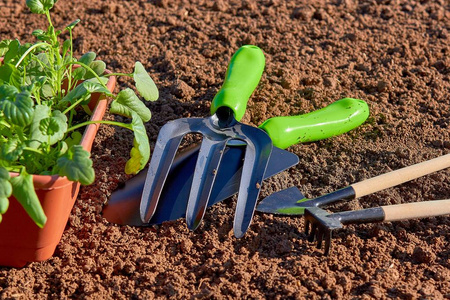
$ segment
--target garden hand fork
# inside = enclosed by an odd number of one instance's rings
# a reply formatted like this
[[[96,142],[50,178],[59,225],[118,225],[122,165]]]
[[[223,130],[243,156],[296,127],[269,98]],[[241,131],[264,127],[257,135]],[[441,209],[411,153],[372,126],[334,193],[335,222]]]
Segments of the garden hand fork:
[[[234,222],[234,235],[239,238],[243,236],[250,225],[253,215],[263,178],[272,149],[272,141],[266,132],[258,128],[239,123],[245,112],[247,101],[261,78],[265,63],[264,55],[258,47],[250,45],[241,47],[233,56],[228,67],[224,83],[212,102],[211,109],[212,116],[208,118],[184,118],[169,122],[161,128],[150,163],[146,181],[141,200],[140,209],[141,218],[144,223],[148,223],[154,214],[166,179],[178,148],[184,136],[189,133],[201,133],[203,137],[195,169],[186,212],[186,221],[189,228],[194,231],[199,225],[205,213],[211,192],[226,144],[234,140],[238,140],[246,144],[246,148]]]

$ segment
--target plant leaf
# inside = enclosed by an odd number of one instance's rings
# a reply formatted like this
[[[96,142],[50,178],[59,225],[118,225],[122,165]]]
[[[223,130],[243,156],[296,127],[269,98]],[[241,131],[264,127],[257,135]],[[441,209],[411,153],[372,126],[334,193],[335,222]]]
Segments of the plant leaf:
[[[50,136],[52,136],[56,134],[60,129],[60,128],[57,121],[56,122],[55,118],[49,117],[41,120],[39,124],[39,129],[43,135]]]
[[[144,122],[148,122],[151,117],[151,113],[149,109],[145,105],[136,95],[132,89],[128,88],[119,92],[115,100],[111,104],[110,108],[110,112],[113,113],[128,117],[132,117],[132,112],[135,112]]]
[[[65,141],[68,147],[70,147],[74,145],[80,144],[82,138],[82,134],[80,132],[76,131],[74,131],[71,135],[71,136],[66,138]]]
[[[14,162],[18,160],[23,151],[22,147],[19,144],[19,142],[17,138],[11,138],[6,141],[6,142],[2,144],[0,150],[1,156],[0,160],[6,161],[9,162]]]
[[[41,29],[37,29],[32,32],[32,35],[36,37],[38,40],[43,41],[50,41],[50,37],[47,34],[47,32]]]
[[[74,69],[72,73],[72,76],[74,80],[82,80],[84,77],[86,73],[86,69],[82,67],[77,67],[79,68]]]
[[[130,152],[130,158],[127,162],[125,168],[125,172],[128,174],[136,174],[145,167],[150,157],[150,147],[148,138],[145,127],[142,120],[136,113],[132,111],[132,121],[131,126],[134,133],[133,147]]]
[[[106,64],[102,61],[98,60],[90,63],[89,66],[95,73],[96,74],[100,76],[103,75],[104,72],[106,68]],[[90,71],[86,71],[86,75],[84,77],[85,79],[89,79],[95,77]]]
[[[39,14],[45,14],[45,12],[50,10],[54,5],[56,2],[56,0],[26,0],[26,4],[30,10],[31,12]]]
[[[0,42],[0,57],[4,56],[8,50],[9,48],[9,44],[13,41],[11,40],[3,40],[1,41]]]
[[[95,59],[96,57],[96,53],[92,52],[88,52],[86,53],[80,57],[79,62],[89,66]]]
[[[10,178],[9,173],[5,168],[0,167],[0,215],[5,213],[7,211],[9,204],[9,200],[7,199],[11,196],[12,192],[12,186],[10,182],[9,181]]]
[[[70,48],[71,42],[70,40],[65,40],[63,43],[63,47],[61,52],[63,55],[67,53],[68,52]]]
[[[19,93],[13,90],[10,86],[6,85],[2,85],[0,88],[0,110],[2,110],[4,114],[6,119],[11,123],[19,126],[24,127],[30,123],[33,117],[34,110],[33,109],[33,101],[31,98],[31,94],[27,91],[23,91]]]
[[[48,143],[52,145],[56,143],[62,139],[68,127],[68,121],[66,116],[58,110],[51,111],[50,107],[43,105],[36,105],[34,116],[30,127],[31,137],[30,147],[34,148],[38,148],[42,143]],[[48,126],[51,126],[51,128],[45,126],[41,121],[49,119],[52,119],[44,122],[44,123],[49,122]]]
[[[105,88],[96,80],[94,80],[98,82],[95,82],[91,80],[83,82],[68,93],[60,102],[63,104],[69,102],[69,103],[73,103],[83,97],[87,96],[89,94],[96,93],[94,92],[102,93],[108,96],[112,96],[112,94],[109,90]],[[89,102],[90,99],[85,100]],[[83,104],[88,104],[86,103],[80,103]]]
[[[33,182],[32,175],[28,174],[25,170],[21,170],[23,171],[16,177],[12,177],[10,180],[13,189],[12,194],[23,207],[28,214],[41,229],[46,223],[47,219],[41,205],[34,188]]]
[[[72,30],[80,21],[80,19],[76,19],[76,20],[70,23],[70,24],[65,27],[65,29],[70,30]]]
[[[109,90],[99,83],[97,82],[89,81],[85,81],[81,84],[85,90],[90,94],[95,93],[103,93],[109,96],[112,96],[112,94]]]
[[[8,51],[5,53],[3,63],[8,63],[13,60],[17,56],[19,52],[20,43],[17,39],[12,41],[11,41],[8,46]]]
[[[140,94],[145,100],[150,101],[156,101],[159,97],[159,92],[153,80],[147,72],[144,67],[140,62],[136,62],[134,71],[133,76],[134,80],[136,84],[136,88]]]
[[[57,163],[57,167],[59,175],[66,176],[69,180],[73,181],[77,181],[84,185],[87,185],[93,183],[95,178],[95,174],[90,157],[90,153],[83,149],[82,145],[72,145],[64,155],[58,158]]]
[[[1,80],[5,82],[17,87],[20,86],[21,78],[20,72],[17,69],[13,64],[8,63],[4,63],[4,64],[0,66],[0,80]]]

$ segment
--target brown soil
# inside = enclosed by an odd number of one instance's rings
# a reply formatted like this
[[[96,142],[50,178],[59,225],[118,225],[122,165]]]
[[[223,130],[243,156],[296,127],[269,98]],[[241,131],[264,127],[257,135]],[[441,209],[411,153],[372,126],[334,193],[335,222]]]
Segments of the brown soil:
[[[231,55],[243,44],[256,44],[265,52],[267,63],[261,83],[251,98],[243,122],[257,126],[268,117],[309,112],[344,97],[359,98],[369,102],[371,117],[364,125],[348,134],[318,142],[293,146],[288,149],[300,157],[300,164],[264,183],[260,199],[278,190],[296,185],[310,198],[373,176],[450,152],[450,8],[447,1],[359,0],[308,1],[254,0],[237,1],[101,0],[59,1],[54,10],[55,26],[60,27],[79,17],[82,21],[75,31],[77,54],[95,50],[114,72],[131,72],[134,61],[139,60],[147,67],[160,89],[160,101],[149,104],[154,118],[146,125],[153,145],[160,127],[169,120],[189,116],[208,117],[211,99],[220,87]],[[392,223],[347,226],[335,235],[333,255],[326,257],[305,239],[303,218],[278,217],[256,213],[250,231],[240,240],[232,235],[235,196],[209,209],[202,226],[195,233],[188,230],[183,219],[148,228],[111,225],[99,214],[113,189],[128,178],[123,171],[133,137],[124,130],[102,126],[92,152],[97,174],[96,184],[82,188],[63,237],[53,257],[46,262],[32,263],[21,269],[0,268],[0,298],[40,299],[51,298],[119,299],[164,297],[177,298],[343,298],[450,299],[450,217],[441,217]],[[450,198],[450,171],[446,170],[360,199],[330,207],[332,211],[357,209],[395,203]],[[11,38],[29,41],[31,31],[45,26],[45,18],[29,14],[24,1],[0,0],[0,39]]]

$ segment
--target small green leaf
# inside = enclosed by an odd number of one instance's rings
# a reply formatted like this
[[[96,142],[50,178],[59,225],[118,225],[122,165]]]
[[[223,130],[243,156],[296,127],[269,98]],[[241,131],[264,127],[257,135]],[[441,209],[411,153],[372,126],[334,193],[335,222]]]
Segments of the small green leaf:
[[[10,182],[9,183],[10,178],[9,173],[5,168],[0,167],[0,215],[5,213],[7,211],[9,204],[9,200],[7,199],[11,196],[12,192],[12,186]]]
[[[72,73],[72,76],[74,80],[82,80],[84,77],[86,73],[86,69],[82,67],[77,67],[79,68],[74,69]]]
[[[159,92],[154,82],[143,66],[140,62],[136,62],[134,71],[133,76],[134,80],[136,84],[136,88],[140,94],[145,100],[150,101],[156,101],[159,97]]]
[[[70,30],[72,30],[80,21],[80,19],[76,19],[76,20],[70,23],[70,24],[65,27],[65,29]]]
[[[3,63],[8,63],[14,59],[19,53],[20,42],[16,39],[16,40],[11,41],[8,46],[8,51],[5,53]]]
[[[51,111],[49,107],[45,105],[36,105],[34,116],[30,128],[31,134],[31,138],[30,147],[37,149],[42,143],[48,143],[52,145],[56,143],[62,139],[68,127],[68,119],[63,113],[58,110]],[[48,120],[43,123],[41,122],[44,120]]]
[[[51,98],[53,95],[53,90],[51,85],[49,84],[43,84],[41,89],[41,93],[43,97],[47,98]]]
[[[39,29],[32,31],[32,35],[36,37],[39,40],[44,41],[48,41],[51,39],[47,36],[47,32],[43,30]]]
[[[3,160],[9,162],[14,162],[18,160],[23,151],[22,147],[19,145],[19,141],[17,138],[13,137],[14,138],[9,138],[6,142],[2,144],[0,150],[1,156],[0,160]]]
[[[112,94],[109,90],[102,85],[96,82],[89,81],[85,81],[81,84],[86,91],[91,94],[94,93],[103,93],[109,96],[113,95]]]
[[[132,89],[128,88],[119,92],[115,100],[111,103],[110,112],[128,117],[132,117],[132,112],[135,112],[144,122],[148,122],[151,117],[151,113],[149,109],[145,105],[136,95]]]
[[[30,10],[31,12],[39,14],[45,14],[45,12],[50,10],[54,5],[56,2],[56,0],[26,0],[26,4]]]
[[[21,78],[20,72],[17,69],[13,64],[7,63],[5,63],[0,66],[0,78],[3,82],[8,83],[15,86],[20,86]]]
[[[132,121],[131,125],[134,132],[133,148],[131,150],[130,154],[130,158],[127,162],[125,168],[125,172],[128,174],[136,174],[145,167],[150,157],[150,147],[148,138],[145,127],[140,117],[136,113],[132,111]]]
[[[76,131],[74,131],[71,135],[71,136],[66,138],[65,141],[68,147],[70,148],[71,146],[80,144],[82,138],[82,134],[80,132]]]
[[[13,190],[12,194],[23,207],[28,214],[41,229],[46,223],[47,219],[41,205],[34,188],[32,175],[28,174],[25,170],[21,170],[23,171],[16,177],[12,177],[10,180]]]
[[[70,40],[65,40],[63,43],[62,53],[63,55],[67,53],[70,50],[71,42]]]
[[[90,157],[90,153],[83,149],[82,145],[74,145],[69,148],[67,152],[57,160],[57,164],[58,172],[61,176],[66,176],[69,180],[73,181],[77,181],[84,185],[87,185],[93,183],[95,178],[95,174]]]
[[[50,117],[48,118],[42,119],[39,124],[39,129],[43,135],[50,136],[52,136],[56,134],[60,129],[60,128],[57,121],[56,122],[55,118]]]
[[[37,0],[26,0],[26,4],[30,10],[31,12],[39,14],[44,14],[45,12],[44,7],[41,1]]]
[[[0,57],[4,56],[8,50],[9,48],[9,44],[13,41],[11,40],[3,40],[1,41],[0,42]]]
[[[11,94],[11,86],[3,85],[0,88],[0,110],[2,110],[4,114],[6,119],[11,123],[19,126],[24,127],[30,123],[33,117],[34,110],[33,109],[33,101],[31,98],[31,94],[27,91],[23,91],[19,93]]]
[[[100,79],[100,81],[95,77],[94,78],[86,79],[86,82],[90,82],[97,83],[99,84],[100,82],[104,84],[101,86],[106,85],[107,85],[108,81],[108,78],[104,77],[99,77]],[[110,93],[111,95],[113,94],[111,93]]]
[[[95,73],[96,74],[100,76],[103,75],[104,72],[106,68],[106,64],[102,61],[98,60],[97,61],[93,61],[89,66]],[[84,77],[85,79],[89,79],[95,77],[90,71],[86,71],[86,75]]]
[[[96,53],[92,52],[88,52],[81,56],[79,60],[79,62],[89,66],[95,59],[96,57]]]

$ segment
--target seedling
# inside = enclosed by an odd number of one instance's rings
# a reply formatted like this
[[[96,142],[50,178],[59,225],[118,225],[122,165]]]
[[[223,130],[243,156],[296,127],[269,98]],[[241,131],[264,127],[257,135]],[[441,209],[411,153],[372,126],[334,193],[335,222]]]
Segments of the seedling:
[[[7,211],[9,204],[8,198],[12,195],[17,199],[38,226],[43,227],[46,221],[46,217],[35,192],[31,174],[66,176],[69,180],[79,182],[84,185],[92,184],[95,175],[90,154],[79,145],[82,135],[76,130],[92,123],[100,123],[124,127],[134,132],[134,142],[125,169],[126,174],[135,174],[145,167],[150,157],[150,147],[144,124],[151,119],[151,112],[131,88],[126,88],[115,94],[111,93],[105,85],[109,76],[127,76],[133,78],[138,92],[146,101],[155,101],[159,96],[158,91],[153,81],[139,61],[135,63],[134,72],[129,74],[117,73],[105,73],[106,64],[102,61],[97,59],[95,52],[89,52],[76,59],[73,52],[73,29],[81,20],[76,20],[61,30],[55,30],[51,19],[50,12],[57,0],[27,0],[26,4],[33,13],[45,15],[49,24],[47,30],[34,30],[32,34],[37,38],[38,42],[21,44],[18,40],[4,40],[0,42],[0,56],[3,60],[0,64],[0,218]],[[109,112],[131,118],[130,124],[113,121],[88,121],[82,116],[92,114],[88,104],[93,92],[112,98]],[[68,33],[68,38],[61,42],[61,33]],[[9,172],[17,172],[18,176],[10,176]]]

